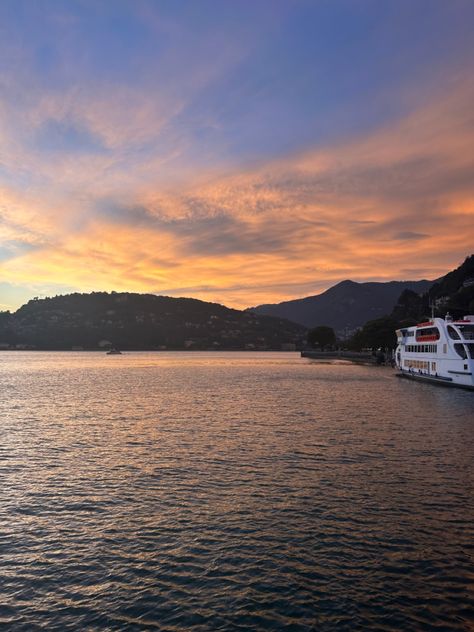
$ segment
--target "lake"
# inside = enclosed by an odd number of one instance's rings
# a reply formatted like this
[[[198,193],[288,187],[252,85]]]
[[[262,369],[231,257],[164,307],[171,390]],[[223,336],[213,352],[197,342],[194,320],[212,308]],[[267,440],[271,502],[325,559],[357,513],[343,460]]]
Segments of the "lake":
[[[292,353],[165,353],[127,353],[119,356],[82,352],[0,352],[1,417],[0,472],[0,628],[16,630],[263,630],[312,631],[339,630],[472,630],[474,626],[474,393],[397,380],[391,368],[313,362]]]

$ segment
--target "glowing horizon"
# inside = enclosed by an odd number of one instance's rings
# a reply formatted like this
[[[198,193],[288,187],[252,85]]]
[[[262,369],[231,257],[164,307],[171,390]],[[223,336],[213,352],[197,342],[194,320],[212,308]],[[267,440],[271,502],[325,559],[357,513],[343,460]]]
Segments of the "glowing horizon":
[[[474,44],[470,35],[474,6],[462,0],[430,2],[402,0],[395,5],[365,0],[363,10],[344,0],[331,3],[263,1],[249,4],[144,1],[109,4],[84,1],[32,3],[6,1],[0,8],[3,28],[0,53],[0,309],[14,309],[33,296],[80,291],[129,291],[193,297],[240,308],[318,294],[341,280],[372,281],[435,279],[460,264],[474,249],[474,81],[470,70],[474,60]]]

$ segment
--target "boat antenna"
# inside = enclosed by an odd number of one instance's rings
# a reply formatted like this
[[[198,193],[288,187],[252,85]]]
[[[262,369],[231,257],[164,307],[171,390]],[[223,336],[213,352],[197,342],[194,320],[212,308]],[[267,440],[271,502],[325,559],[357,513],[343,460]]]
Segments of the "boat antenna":
[[[435,306],[434,302],[431,302],[429,305],[431,309],[431,319],[434,319],[435,317]]]

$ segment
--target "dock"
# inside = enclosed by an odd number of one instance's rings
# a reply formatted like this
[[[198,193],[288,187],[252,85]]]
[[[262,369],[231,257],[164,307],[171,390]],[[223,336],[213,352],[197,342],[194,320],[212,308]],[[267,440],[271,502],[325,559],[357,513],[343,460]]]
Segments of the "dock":
[[[318,360],[348,360],[348,361],[373,364],[386,364],[385,356],[383,359],[378,356],[374,356],[372,353],[340,350],[332,351],[308,350],[303,350],[300,357]]]

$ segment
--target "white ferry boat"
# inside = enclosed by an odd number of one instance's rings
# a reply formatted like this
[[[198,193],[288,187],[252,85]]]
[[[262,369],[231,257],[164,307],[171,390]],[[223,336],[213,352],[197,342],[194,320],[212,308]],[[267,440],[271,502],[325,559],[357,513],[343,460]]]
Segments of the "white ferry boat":
[[[454,320],[447,314],[445,318],[433,318],[418,325],[397,330],[398,345],[396,351],[396,364],[400,371],[400,376],[448,386],[454,386],[474,390],[474,315],[469,315],[460,320]]]

